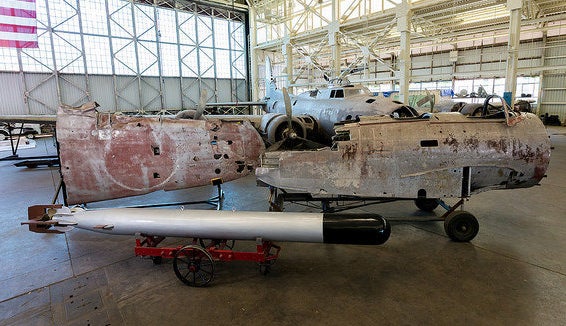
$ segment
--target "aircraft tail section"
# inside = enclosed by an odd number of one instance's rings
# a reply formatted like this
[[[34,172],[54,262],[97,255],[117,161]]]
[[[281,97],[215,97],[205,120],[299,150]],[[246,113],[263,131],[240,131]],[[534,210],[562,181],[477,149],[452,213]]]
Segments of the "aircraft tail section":
[[[273,77],[271,61],[268,55],[265,58],[265,97],[268,102],[273,100],[278,97],[277,91],[277,87],[275,83],[275,79]]]

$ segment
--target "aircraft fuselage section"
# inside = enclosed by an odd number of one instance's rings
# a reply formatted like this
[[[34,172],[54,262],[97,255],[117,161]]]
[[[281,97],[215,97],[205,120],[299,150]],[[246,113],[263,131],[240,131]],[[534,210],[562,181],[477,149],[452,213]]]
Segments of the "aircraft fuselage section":
[[[513,126],[507,126],[505,119],[468,118],[460,114],[437,114],[428,119],[395,119],[388,117],[378,117],[363,119],[357,123],[350,123],[336,129],[337,135],[334,147],[316,151],[269,152],[264,154],[266,164],[256,170],[257,178],[268,185],[292,191],[301,191],[316,195],[347,195],[394,198],[414,198],[426,196],[430,198],[461,197],[488,190],[529,187],[538,184],[545,174],[550,158],[550,142],[544,126],[536,116],[522,113],[523,120]]]
[[[234,180],[253,172],[264,149],[263,141],[251,124],[245,121],[224,121],[220,119],[198,120],[157,117],[131,116],[98,112],[93,106],[80,108],[59,108],[57,120],[57,139],[59,146],[61,165],[61,173],[66,187],[67,204],[76,204],[144,194],[159,190],[174,190],[210,184],[212,179],[220,178],[224,181]]]
[[[335,134],[334,129],[335,124],[342,121],[355,120],[362,116],[389,115],[394,111],[404,106],[389,100],[366,95],[357,95],[345,98],[318,99],[301,96],[295,96],[291,97],[292,110],[293,116],[306,115],[312,116],[318,123],[320,130],[327,139]],[[280,100],[275,100],[269,107],[271,112],[285,114],[285,107],[282,97]]]

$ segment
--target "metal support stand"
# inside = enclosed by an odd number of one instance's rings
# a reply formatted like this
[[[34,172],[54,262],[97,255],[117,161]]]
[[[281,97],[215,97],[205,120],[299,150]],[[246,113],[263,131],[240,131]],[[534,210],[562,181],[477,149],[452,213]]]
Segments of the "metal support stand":
[[[224,194],[222,189],[221,187],[222,183],[223,183],[221,178],[218,178],[211,180],[211,184],[217,187],[217,195],[208,199],[207,202],[209,205],[216,206],[217,211],[218,210],[222,210],[222,206],[224,198]]]
[[[58,197],[63,185],[63,182],[61,178],[55,192],[55,193],[51,202],[51,204],[55,204],[58,198]]]
[[[224,197],[224,193],[222,189],[222,184],[223,182],[221,178],[211,179],[211,184],[216,187],[217,195],[210,198],[206,200],[185,202],[181,202],[162,204],[139,205],[133,206],[129,206],[129,208],[142,208],[161,207],[176,206],[189,205],[204,204],[208,204],[212,206],[216,206],[216,210],[222,210]]]
[[[19,145],[21,135],[22,137],[23,123],[21,125],[20,132],[17,138],[16,144],[14,147],[14,141],[13,137],[12,130],[13,129],[10,124],[6,123],[8,132],[8,139],[10,140],[12,155],[5,157],[1,159],[0,160],[17,160],[18,158],[17,152]]]
[[[336,213],[352,209],[399,200],[401,199],[392,198],[372,197],[344,196],[317,196],[315,197],[307,193],[290,193],[282,189],[274,187],[270,187],[269,204],[269,211],[275,211],[279,212],[283,211],[285,202],[288,202],[312,208],[320,209],[323,213]]]

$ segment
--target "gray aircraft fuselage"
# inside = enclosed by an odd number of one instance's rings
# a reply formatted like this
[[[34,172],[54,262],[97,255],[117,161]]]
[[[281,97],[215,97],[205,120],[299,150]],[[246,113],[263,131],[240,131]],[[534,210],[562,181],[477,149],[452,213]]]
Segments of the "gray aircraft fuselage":
[[[324,138],[328,139],[335,134],[334,129],[335,124],[346,121],[359,120],[359,116],[386,116],[409,117],[416,116],[417,112],[413,109],[398,102],[385,98],[375,97],[366,87],[359,85],[347,85],[343,86],[335,86],[319,90],[308,91],[295,96],[290,95],[293,116],[308,115],[312,117],[317,121],[320,130],[323,134]],[[276,89],[274,83],[271,83],[267,98],[267,112],[285,114],[286,111],[282,93]]]

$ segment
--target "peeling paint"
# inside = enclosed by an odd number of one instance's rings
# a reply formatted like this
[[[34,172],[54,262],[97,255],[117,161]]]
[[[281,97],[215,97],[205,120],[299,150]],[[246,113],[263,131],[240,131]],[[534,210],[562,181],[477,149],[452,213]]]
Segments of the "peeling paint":
[[[480,140],[476,137],[472,137],[468,138],[465,138],[464,140],[464,144],[467,148],[469,150],[476,150],[479,146]]]
[[[496,150],[499,153],[506,153],[507,151],[507,140],[505,139],[488,139],[486,140],[488,147],[489,147]]]
[[[529,187],[538,183],[545,174],[550,158],[550,142],[541,121],[532,114],[522,113],[529,116],[511,127],[504,123],[505,119],[491,119],[471,118],[456,114],[435,114],[432,119],[395,119],[388,117],[370,117],[359,123],[349,123],[336,129],[337,135],[350,134],[351,138],[340,138],[331,149],[269,153],[268,163],[256,171],[257,178],[265,184],[291,191],[303,191],[313,194],[321,194],[321,189],[329,195],[350,195],[407,198],[417,198],[419,190],[425,190],[429,198],[461,197],[463,190],[464,168],[470,168],[470,179],[471,194],[493,189]]]
[[[237,172],[240,165],[257,167],[264,148],[263,141],[250,123],[238,121],[176,119],[164,117],[135,117],[116,114],[100,113],[93,107],[71,108],[65,107],[59,109],[56,128],[62,169],[61,173],[66,187],[68,204],[76,204],[144,194],[158,190],[173,190],[209,184],[211,179],[221,177],[225,182],[250,174],[249,168]]]
[[[451,147],[452,147],[452,151],[456,153],[457,151],[458,153],[458,148],[459,144],[458,140],[451,135],[443,141],[443,144],[447,145]]]

